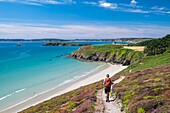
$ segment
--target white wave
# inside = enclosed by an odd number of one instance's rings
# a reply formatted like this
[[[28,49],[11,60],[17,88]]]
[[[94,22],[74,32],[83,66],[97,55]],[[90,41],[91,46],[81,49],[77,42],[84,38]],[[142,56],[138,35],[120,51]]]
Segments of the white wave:
[[[85,74],[78,76],[74,77],[74,79],[78,79],[85,76],[89,75],[89,74],[94,72],[98,70],[100,68],[106,65],[101,65],[97,67],[91,71],[85,73]]]
[[[71,79],[67,80],[57,86],[60,86],[64,84],[68,83],[74,80],[75,79]]]
[[[21,92],[25,90],[25,88],[18,90],[12,93],[7,95],[0,98],[0,101],[6,98],[18,93]]]
[[[25,90],[25,88],[23,88],[23,89],[15,91],[15,93],[18,93]]]

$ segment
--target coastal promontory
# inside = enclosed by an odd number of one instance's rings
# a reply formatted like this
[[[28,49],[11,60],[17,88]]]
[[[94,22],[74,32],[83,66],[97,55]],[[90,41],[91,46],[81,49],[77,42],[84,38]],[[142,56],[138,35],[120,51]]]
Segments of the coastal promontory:
[[[108,45],[94,46],[90,45],[92,46],[85,46],[72,53],[69,57],[74,58],[79,60],[92,61],[99,61],[106,62],[110,63],[115,64],[130,65],[131,63],[136,61],[137,60],[142,59],[144,54],[143,53],[142,51],[135,51],[131,49],[127,49],[120,45]]]

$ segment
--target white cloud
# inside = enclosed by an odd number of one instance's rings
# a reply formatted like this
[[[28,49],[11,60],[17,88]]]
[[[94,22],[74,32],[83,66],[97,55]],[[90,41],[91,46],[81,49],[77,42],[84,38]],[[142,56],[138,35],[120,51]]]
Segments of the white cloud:
[[[137,1],[133,0],[131,0],[131,3],[129,4],[120,3],[118,4],[114,3],[110,3],[105,0],[101,0],[100,2],[99,0],[99,6],[102,7],[106,8],[113,9],[116,11],[126,12],[137,13],[142,13],[146,14],[147,13],[151,13],[160,15],[161,14],[169,14],[170,10],[168,8],[164,7],[160,7],[156,6],[149,8],[142,6],[135,5],[137,4]]]
[[[161,7],[155,6],[150,8],[153,10],[156,10],[159,11],[157,10],[161,11],[167,9],[165,7]]]
[[[134,0],[131,0],[131,4],[136,4],[138,3]]]
[[[99,3],[94,2],[90,2],[86,1],[81,3],[86,4],[87,4],[90,5],[88,4],[93,5],[97,5]]]
[[[101,3],[100,6],[105,7],[111,7],[111,3]]]
[[[139,9],[127,9],[123,11],[127,12],[140,13],[149,13],[149,11],[147,11]]]
[[[153,26],[141,25],[135,25],[131,26],[130,24],[125,25],[123,24],[121,25],[119,24],[111,26],[109,25],[94,25],[96,24],[90,25],[83,25],[79,24],[69,25],[48,25],[36,24],[38,25],[32,24],[0,24],[0,38],[63,38],[67,39],[76,38],[111,38],[130,37],[161,37],[169,33],[170,27],[161,26],[157,26],[151,25]]]
[[[160,15],[165,14],[169,14],[170,10],[170,9],[166,7],[155,6],[150,8],[150,12],[153,13]]]
[[[16,3],[20,3],[30,5],[42,6],[44,4],[51,4],[55,5],[62,4],[67,4],[72,3],[72,4],[77,2],[70,0],[61,0],[63,1],[59,0],[0,0],[0,2],[5,2]]]
[[[101,7],[113,9],[115,9],[119,6],[115,3],[111,3],[101,0],[103,1],[99,1],[99,6]]]

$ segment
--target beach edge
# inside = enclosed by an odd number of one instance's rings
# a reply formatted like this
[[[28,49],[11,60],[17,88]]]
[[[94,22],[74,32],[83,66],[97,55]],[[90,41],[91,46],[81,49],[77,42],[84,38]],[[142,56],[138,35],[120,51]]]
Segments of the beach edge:
[[[108,63],[106,64],[109,65],[107,68],[93,74],[93,73],[90,75],[82,77],[76,81],[71,82],[71,84],[70,86],[70,82],[62,85],[53,89],[52,89],[49,91],[44,92],[34,96],[24,101],[10,107],[1,111],[0,112],[1,113],[2,113],[19,112],[30,107],[38,104],[45,101],[57,96],[64,94],[71,91],[79,88],[80,87],[88,85],[99,81],[105,78],[105,75],[108,74],[113,75],[121,71],[126,68],[128,67],[126,66],[119,65],[115,65]]]

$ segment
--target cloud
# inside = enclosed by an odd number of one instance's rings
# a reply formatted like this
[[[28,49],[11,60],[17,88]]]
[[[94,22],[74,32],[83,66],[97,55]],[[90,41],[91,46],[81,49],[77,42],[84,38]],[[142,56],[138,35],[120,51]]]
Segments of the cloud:
[[[91,2],[85,1],[81,3],[85,4],[89,4],[88,5],[90,4],[91,5],[95,5],[99,4],[95,2]]]
[[[147,11],[139,9],[127,9],[123,11],[127,12],[140,13],[145,13],[145,14],[150,12],[148,11]]]
[[[95,6],[106,8],[111,9],[115,11],[126,12],[137,13],[141,13],[145,14],[150,13],[161,15],[159,14],[169,14],[170,10],[168,8],[164,7],[160,7],[156,6],[149,8],[142,6],[136,5],[138,2],[135,0],[131,0],[131,3],[129,4],[121,3],[117,4],[119,3],[114,3],[108,2],[105,0],[100,0],[99,3],[94,2],[94,4],[90,4],[89,2],[89,5],[97,5]]]
[[[108,24],[101,25],[95,24],[91,25],[89,24],[84,25],[80,24],[60,25],[37,24],[0,24],[0,38],[62,38],[66,39],[79,38],[88,38],[86,39],[95,38],[108,38],[135,37],[161,37],[169,33],[170,27],[163,26],[159,26],[151,25],[150,26],[146,25],[140,25],[131,24],[127,24],[123,23],[122,25],[118,24],[112,25],[112,26]]]
[[[110,3],[103,0],[101,1],[99,1],[99,6],[101,7],[113,9],[116,9],[118,5],[115,3]]]
[[[131,3],[132,4],[136,4],[138,3],[134,0],[132,0]]]
[[[72,3],[73,4],[77,2],[70,0],[0,0],[0,2],[4,2],[15,3],[27,4],[28,5],[43,6],[45,4],[59,5],[60,4],[68,4]]]
[[[164,14],[169,14],[170,10],[169,8],[157,6],[153,6],[152,8],[151,6],[150,12],[153,13],[161,15]]]
[[[167,9],[164,7],[155,6],[150,8],[153,10],[157,10],[161,11]]]

